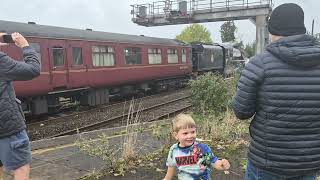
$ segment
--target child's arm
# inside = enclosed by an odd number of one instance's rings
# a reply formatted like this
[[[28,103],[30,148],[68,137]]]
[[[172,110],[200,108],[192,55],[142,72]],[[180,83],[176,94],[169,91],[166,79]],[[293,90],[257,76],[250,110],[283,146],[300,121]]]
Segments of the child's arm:
[[[169,166],[167,170],[167,172],[165,178],[162,180],[170,180],[174,177],[176,170],[176,168],[172,166]]]
[[[229,164],[228,160],[224,159],[220,160],[218,160],[213,164],[212,165],[215,169],[220,170],[226,170],[230,168],[230,162]]]

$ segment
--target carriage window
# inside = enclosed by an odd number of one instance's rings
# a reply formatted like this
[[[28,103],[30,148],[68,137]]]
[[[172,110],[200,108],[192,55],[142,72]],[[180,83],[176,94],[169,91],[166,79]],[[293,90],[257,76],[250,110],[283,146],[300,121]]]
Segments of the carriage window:
[[[187,60],[186,57],[187,59],[186,53],[186,49],[182,49],[182,63],[186,63],[187,61]]]
[[[83,64],[82,53],[82,48],[78,47],[73,47],[72,50],[73,61],[72,64],[75,65],[81,65]]]
[[[115,64],[115,59],[114,48],[109,46],[92,46],[92,57],[93,65],[96,66],[114,66]]]
[[[39,55],[40,60],[41,62],[41,57],[40,44],[38,43],[29,43],[29,46],[36,50],[36,51]]]
[[[64,49],[61,47],[57,47],[53,48],[53,65],[56,66],[63,66],[64,64]]]
[[[233,58],[231,59],[238,60],[242,60],[243,59],[241,51],[239,49],[233,48]]]
[[[168,56],[168,63],[178,63],[178,54],[176,49],[169,49],[167,50]]]
[[[124,51],[125,56],[126,64],[142,64],[141,52],[141,48],[138,48],[134,47],[132,48],[125,48]]]
[[[148,51],[148,56],[149,64],[161,64],[162,60],[161,59],[162,55],[161,54],[161,49],[157,48],[149,48]]]

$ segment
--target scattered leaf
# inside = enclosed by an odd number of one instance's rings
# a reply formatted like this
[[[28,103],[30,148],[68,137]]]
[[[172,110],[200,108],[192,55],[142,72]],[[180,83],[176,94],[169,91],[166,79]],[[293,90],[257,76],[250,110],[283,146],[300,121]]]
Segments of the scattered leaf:
[[[156,171],[159,172],[164,172],[165,170],[157,168],[156,167]]]
[[[136,174],[136,170],[132,170],[130,171],[132,174]]]

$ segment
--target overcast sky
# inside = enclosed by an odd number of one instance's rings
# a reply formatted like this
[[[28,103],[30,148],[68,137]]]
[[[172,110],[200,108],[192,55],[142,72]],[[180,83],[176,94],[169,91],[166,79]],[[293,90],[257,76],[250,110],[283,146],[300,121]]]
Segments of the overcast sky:
[[[188,25],[176,25],[157,27],[147,27],[139,26],[131,22],[132,15],[130,15],[131,8],[130,5],[135,4],[150,3],[155,1],[149,0],[54,0],[33,0],[29,1],[23,0],[11,0],[7,1],[1,1],[0,19],[9,21],[24,22],[32,21],[38,24],[47,25],[67,27],[81,29],[90,28],[94,30],[100,31],[120,33],[142,35],[157,37],[174,38]],[[314,18],[315,22],[315,32],[320,32],[320,18],[319,14],[320,8],[320,0],[274,0],[275,7],[283,3],[293,2],[298,4],[304,9],[305,15],[305,24],[308,31],[311,31],[312,21]],[[255,26],[248,20],[243,20],[235,22],[238,28],[236,36],[237,38],[242,40],[246,43],[251,42],[255,39]],[[221,42],[219,30],[223,22],[213,22],[204,24],[209,30],[214,41]]]

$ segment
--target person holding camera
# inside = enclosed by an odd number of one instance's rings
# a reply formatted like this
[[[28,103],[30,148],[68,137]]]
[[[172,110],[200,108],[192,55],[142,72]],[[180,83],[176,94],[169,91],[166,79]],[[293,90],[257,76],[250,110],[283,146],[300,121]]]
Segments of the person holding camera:
[[[7,42],[11,42],[5,39],[11,38],[15,45],[21,48],[23,53],[23,61],[17,61],[0,51],[0,129],[0,179],[2,179],[4,167],[6,171],[12,172],[15,180],[25,180],[29,179],[30,166],[31,160],[31,149],[29,139],[26,130],[26,126],[24,117],[20,102],[16,97],[12,81],[17,81],[30,80],[40,75],[40,63],[39,54],[31,47],[29,45],[28,41],[19,33],[15,32],[8,37],[6,33],[0,33],[0,39],[4,39]],[[0,47],[8,45],[8,44],[0,41]]]

